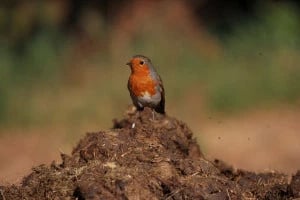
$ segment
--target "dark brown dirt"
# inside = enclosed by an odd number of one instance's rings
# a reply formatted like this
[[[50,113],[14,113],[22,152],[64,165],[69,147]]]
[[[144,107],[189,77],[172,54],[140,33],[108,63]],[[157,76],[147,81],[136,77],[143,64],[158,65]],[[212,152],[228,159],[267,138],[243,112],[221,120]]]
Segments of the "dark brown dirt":
[[[114,122],[114,128],[108,131],[101,131],[97,133],[88,133],[74,149],[71,156],[63,154],[61,164],[54,163],[50,166],[42,165],[34,168],[31,174],[25,177],[20,185],[0,186],[0,200],[19,199],[143,199],[224,199],[289,199],[300,198],[300,171],[289,181],[287,175],[273,172],[257,174],[240,170],[235,170],[221,161],[216,160],[212,162],[206,160],[202,154],[187,125],[173,118],[155,114],[155,120],[152,119],[152,112],[148,109],[139,113],[129,115],[123,120]],[[255,155],[249,153],[249,159],[255,159]]]

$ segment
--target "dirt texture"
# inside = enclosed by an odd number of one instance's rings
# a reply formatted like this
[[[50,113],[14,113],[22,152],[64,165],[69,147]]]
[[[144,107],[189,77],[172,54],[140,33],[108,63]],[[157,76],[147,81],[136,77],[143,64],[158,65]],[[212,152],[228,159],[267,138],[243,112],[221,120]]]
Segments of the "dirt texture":
[[[203,156],[195,140],[191,131],[186,124],[174,118],[155,113],[154,118],[151,110],[145,109],[144,111],[127,115],[123,120],[114,120],[114,129],[92,133],[87,133],[74,149],[71,155],[62,154],[62,164],[53,163],[49,166],[43,165],[33,168],[32,173],[24,177],[20,185],[0,186],[0,200],[21,199],[76,199],[80,200],[89,199],[192,199],[224,200],[243,199],[293,199],[300,198],[300,171],[289,180],[288,175],[272,172],[258,174],[241,170],[236,170],[219,160],[209,161]],[[249,159],[255,159],[255,155],[249,153]]]

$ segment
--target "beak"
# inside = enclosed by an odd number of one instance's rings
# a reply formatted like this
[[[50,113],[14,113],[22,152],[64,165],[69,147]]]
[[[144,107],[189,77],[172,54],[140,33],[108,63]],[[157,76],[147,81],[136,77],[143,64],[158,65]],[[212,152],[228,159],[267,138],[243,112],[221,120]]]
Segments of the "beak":
[[[127,62],[126,65],[131,66],[131,62]]]

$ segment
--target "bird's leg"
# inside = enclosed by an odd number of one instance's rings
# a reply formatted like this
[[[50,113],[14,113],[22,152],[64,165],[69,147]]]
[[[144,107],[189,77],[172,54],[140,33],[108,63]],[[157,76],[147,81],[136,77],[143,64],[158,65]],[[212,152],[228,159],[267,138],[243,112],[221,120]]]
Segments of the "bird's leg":
[[[152,110],[152,119],[154,122],[155,118],[155,112],[153,108]]]

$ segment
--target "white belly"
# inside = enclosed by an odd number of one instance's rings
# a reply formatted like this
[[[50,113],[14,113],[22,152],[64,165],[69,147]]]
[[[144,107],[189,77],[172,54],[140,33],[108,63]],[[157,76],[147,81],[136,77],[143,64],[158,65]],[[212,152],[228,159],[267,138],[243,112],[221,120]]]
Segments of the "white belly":
[[[161,100],[161,96],[160,92],[158,92],[154,95],[150,96],[152,95],[147,91],[145,93],[144,91],[140,97],[138,97],[138,102],[141,107],[143,107],[149,105],[155,105],[159,104],[159,103]]]

